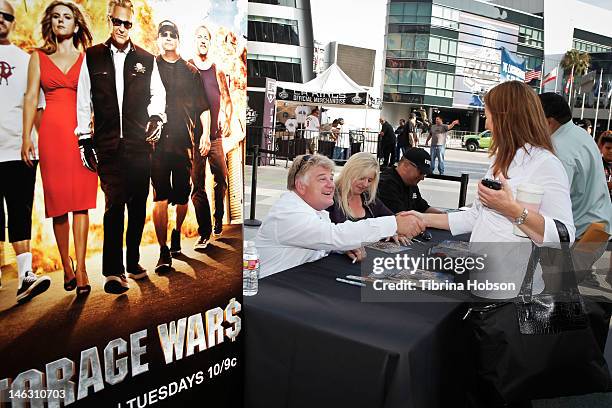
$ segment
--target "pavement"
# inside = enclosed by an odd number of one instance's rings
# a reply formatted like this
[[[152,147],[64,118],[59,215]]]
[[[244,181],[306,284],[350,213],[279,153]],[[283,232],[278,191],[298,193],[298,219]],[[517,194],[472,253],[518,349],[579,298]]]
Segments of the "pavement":
[[[257,181],[255,213],[255,219],[262,221],[271,207],[281,194],[287,191],[286,186],[287,173],[291,163],[284,160],[278,160],[274,166],[259,166],[257,174]],[[472,152],[446,149],[445,174],[458,176],[465,172],[469,173],[469,181],[466,201],[468,205],[472,203],[476,195],[477,185],[484,176],[489,166],[489,158],[487,153],[483,151]],[[426,179],[418,184],[422,195],[433,207],[456,208],[458,204],[459,192],[459,183],[432,179]],[[533,401],[533,408],[612,408],[612,393],[607,393]],[[252,166],[245,166],[245,219],[250,218],[251,196]],[[251,240],[255,237],[258,227],[244,226],[244,240]],[[610,367],[612,367],[612,333],[610,333],[606,347],[606,358]],[[598,269],[609,268],[609,252],[593,266]],[[340,174],[342,166],[336,166],[335,175]]]

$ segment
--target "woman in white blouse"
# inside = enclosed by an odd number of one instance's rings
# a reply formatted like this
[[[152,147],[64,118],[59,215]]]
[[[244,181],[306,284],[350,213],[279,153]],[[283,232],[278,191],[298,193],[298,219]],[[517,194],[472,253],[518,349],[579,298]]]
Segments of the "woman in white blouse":
[[[453,235],[471,232],[471,249],[475,252],[487,255],[487,270],[477,279],[500,283],[514,283],[514,287],[507,290],[473,290],[474,294],[487,298],[500,299],[516,297],[523,279],[531,251],[531,242],[541,246],[558,246],[559,238],[554,221],[556,219],[566,225],[572,243],[575,235],[567,175],[560,161],[555,157],[543,110],[535,92],[523,82],[509,81],[496,86],[485,95],[486,128],[492,132],[492,142],[490,150],[491,164],[485,177],[501,181],[503,188],[495,191],[478,183],[478,196],[469,211],[446,214],[423,214],[423,219],[428,227],[450,230]],[[544,189],[539,211],[527,210],[515,199],[518,186],[525,183],[534,184]],[[533,288],[534,293],[542,292],[544,285],[539,265],[535,272]],[[515,224],[528,238],[514,235],[513,229]]]

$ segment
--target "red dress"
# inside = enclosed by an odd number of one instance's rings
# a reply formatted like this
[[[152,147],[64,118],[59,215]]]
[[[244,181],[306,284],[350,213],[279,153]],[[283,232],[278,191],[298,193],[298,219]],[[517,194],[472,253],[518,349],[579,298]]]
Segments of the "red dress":
[[[83,53],[65,75],[46,54],[39,51],[40,69],[40,82],[45,95],[46,106],[43,114],[39,131],[39,161],[43,185],[46,217],[56,217],[71,212],[95,208],[98,183],[97,174],[86,169],[81,162],[77,137],[74,132],[77,125],[76,110],[77,86],[83,58]]]

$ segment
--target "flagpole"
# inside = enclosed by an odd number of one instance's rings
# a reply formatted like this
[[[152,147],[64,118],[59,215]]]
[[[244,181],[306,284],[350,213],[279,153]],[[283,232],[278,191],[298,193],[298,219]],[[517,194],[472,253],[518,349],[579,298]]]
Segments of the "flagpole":
[[[539,90],[539,94],[542,94],[543,80],[543,75],[542,75],[544,71],[544,64],[542,64],[541,69],[541,71],[539,77],[540,83]]]
[[[572,94],[574,79],[574,66],[572,66],[572,68],[569,80],[570,80],[570,86],[569,90],[568,103],[570,108],[572,112],[572,117],[573,115],[572,102],[571,103],[572,98]]]
[[[607,126],[607,130],[610,130],[610,124],[612,113],[612,108],[609,103],[608,108],[609,112]]]
[[[597,99],[596,110],[595,117],[593,125],[593,137],[595,137],[597,127],[598,113],[600,101],[599,95],[601,86],[602,77],[603,73],[603,69],[601,69],[600,72],[599,83],[600,85],[596,95]]]
[[[584,93],[582,99],[581,114],[580,118],[582,121],[584,114],[584,108],[586,96],[586,93]],[[579,88],[579,94],[581,94],[581,88]]]
[[[555,84],[554,93],[557,93],[557,88],[559,73],[559,69],[560,67],[558,62],[556,70],[557,69],[555,80]]]

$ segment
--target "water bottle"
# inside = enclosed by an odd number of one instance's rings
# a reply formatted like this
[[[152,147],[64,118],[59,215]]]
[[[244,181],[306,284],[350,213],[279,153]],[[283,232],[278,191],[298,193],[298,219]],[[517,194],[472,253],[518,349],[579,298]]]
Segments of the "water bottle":
[[[243,295],[250,296],[257,294],[258,290],[259,266],[259,257],[257,250],[253,241],[244,241],[243,258]]]

